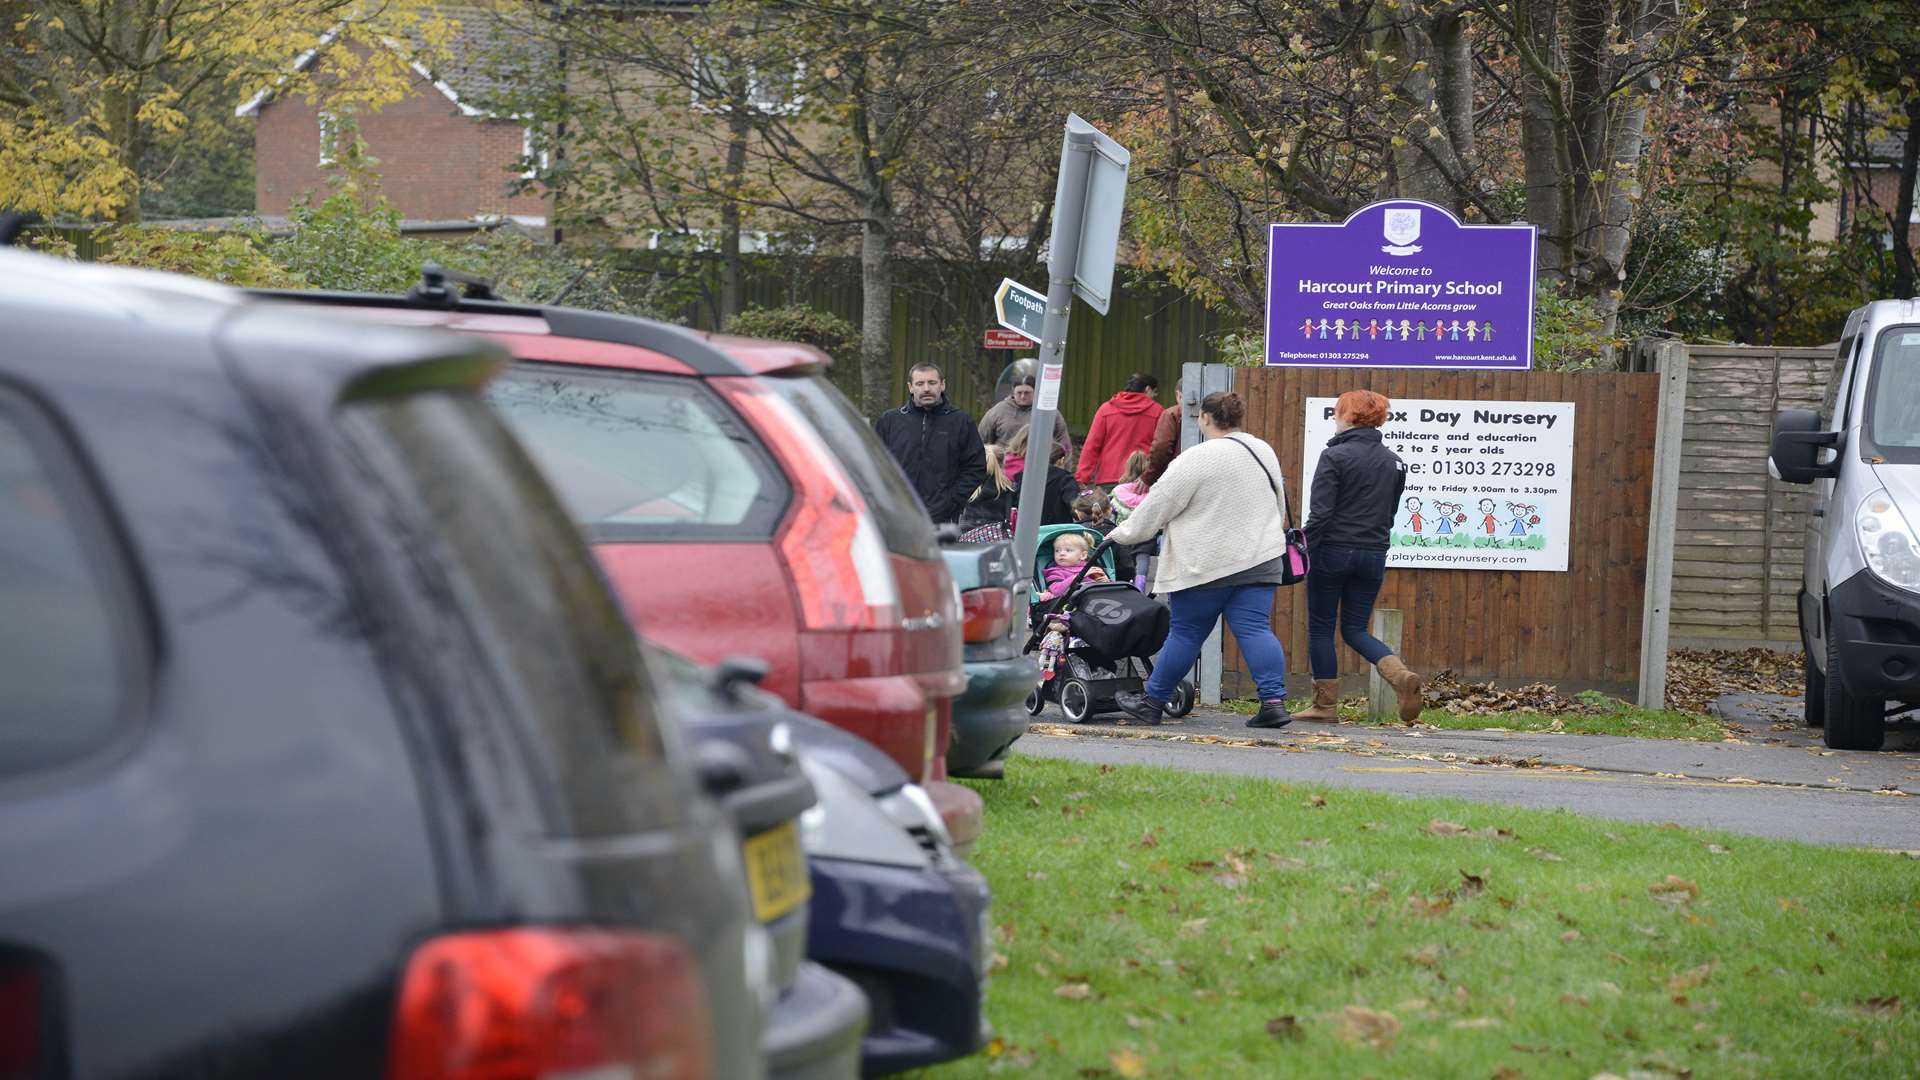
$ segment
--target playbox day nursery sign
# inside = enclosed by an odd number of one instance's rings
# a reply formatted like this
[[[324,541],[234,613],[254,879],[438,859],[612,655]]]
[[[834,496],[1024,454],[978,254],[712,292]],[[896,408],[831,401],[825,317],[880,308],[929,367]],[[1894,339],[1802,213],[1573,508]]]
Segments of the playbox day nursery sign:
[[[1402,198],[1370,204],[1341,223],[1277,223],[1270,225],[1265,361],[1269,366],[1368,366],[1404,368],[1530,370],[1536,229],[1530,224],[1465,225],[1440,206]]]
[[[1397,453],[1408,468],[1406,486],[1395,514],[1387,566],[1409,568],[1567,571],[1575,407],[1573,403],[1395,399],[1381,433],[1385,446]],[[1303,517],[1311,511],[1311,480],[1327,441],[1334,436],[1334,397],[1314,397],[1306,402]]]

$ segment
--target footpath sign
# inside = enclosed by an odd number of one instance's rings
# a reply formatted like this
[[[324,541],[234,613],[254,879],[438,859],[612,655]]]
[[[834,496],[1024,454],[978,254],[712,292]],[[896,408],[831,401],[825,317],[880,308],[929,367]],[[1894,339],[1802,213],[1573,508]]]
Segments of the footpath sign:
[[[1574,404],[1527,401],[1474,401],[1393,399],[1389,418],[1381,429],[1383,441],[1408,467],[1407,485],[1395,513],[1387,566],[1405,568],[1565,571],[1568,567],[1568,528],[1571,517]],[[1311,512],[1311,480],[1327,441],[1334,436],[1334,397],[1315,397],[1306,401],[1303,516]]]
[[[1037,348],[1039,343],[1038,339],[1032,339],[1019,332],[1000,328],[986,328],[984,332],[983,347],[989,349],[1013,349],[1020,350]]]
[[[1001,326],[1037,343],[1041,340],[1046,312],[1046,296],[1009,278],[1003,280],[994,297],[996,317]]]
[[[1431,369],[1528,370],[1531,366],[1536,229],[1531,225],[1465,225],[1439,205],[1398,198],[1370,204],[1341,223],[1270,224],[1266,361],[1269,366],[1362,366]]]

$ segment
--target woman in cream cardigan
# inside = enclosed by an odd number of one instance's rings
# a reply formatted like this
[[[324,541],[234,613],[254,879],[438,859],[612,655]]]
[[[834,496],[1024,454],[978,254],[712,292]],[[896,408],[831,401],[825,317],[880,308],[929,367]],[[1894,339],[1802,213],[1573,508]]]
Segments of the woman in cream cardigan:
[[[1275,588],[1282,583],[1286,544],[1283,505],[1284,489],[1276,453],[1266,442],[1241,430],[1245,406],[1235,393],[1213,393],[1202,400],[1199,425],[1204,442],[1176,457],[1131,515],[1108,535],[1115,544],[1137,544],[1164,532],[1154,577],[1154,592],[1168,596],[1172,627],[1143,693],[1121,692],[1117,703],[1131,715],[1150,724],[1160,723],[1173,690],[1191,669],[1216,620],[1224,616],[1255,679],[1262,707],[1247,726],[1267,728],[1287,725],[1284,649],[1270,627]]]

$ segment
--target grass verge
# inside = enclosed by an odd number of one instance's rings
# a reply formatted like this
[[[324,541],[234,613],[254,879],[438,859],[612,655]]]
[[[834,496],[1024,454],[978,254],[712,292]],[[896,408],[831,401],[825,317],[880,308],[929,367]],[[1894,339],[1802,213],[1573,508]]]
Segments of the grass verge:
[[[1920,1054],[1920,877],[1902,856],[1583,819],[1577,815],[1285,785],[1268,781],[1024,759],[1002,781],[980,784],[990,823],[974,857],[995,888],[996,966],[988,1008],[998,1034],[987,1053],[920,1074],[939,1079],[1020,1073],[1043,1077],[1592,1077],[1602,1073],[1681,1077],[1913,1077]]]
[[[1647,710],[1604,695],[1582,695],[1580,700],[1593,711],[1538,712],[1530,711],[1460,713],[1434,707],[1422,711],[1421,722],[1445,730],[1479,730],[1486,729],[1612,735],[1719,742],[1729,734],[1723,725],[1709,716],[1670,710]],[[1402,726],[1396,717],[1377,722],[1369,721],[1362,699],[1349,699],[1340,705],[1342,721],[1390,727]],[[1223,702],[1220,708],[1249,716],[1258,711],[1258,701],[1234,700]],[[1294,702],[1295,708],[1305,708],[1309,702],[1303,699]]]

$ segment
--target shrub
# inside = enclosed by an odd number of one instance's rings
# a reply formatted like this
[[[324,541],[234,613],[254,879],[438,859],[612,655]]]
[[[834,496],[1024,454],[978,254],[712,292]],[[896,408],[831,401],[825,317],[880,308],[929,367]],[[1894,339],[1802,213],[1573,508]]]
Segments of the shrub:
[[[860,331],[845,318],[800,304],[793,304],[776,308],[755,308],[743,312],[727,322],[726,332],[737,335],[803,343],[814,346],[851,370],[857,363],[860,346]]]

